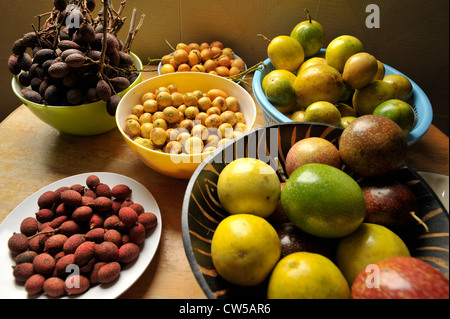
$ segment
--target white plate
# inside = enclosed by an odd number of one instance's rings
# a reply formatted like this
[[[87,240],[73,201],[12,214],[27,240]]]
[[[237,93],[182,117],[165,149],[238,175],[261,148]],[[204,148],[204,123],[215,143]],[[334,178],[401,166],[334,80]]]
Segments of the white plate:
[[[449,176],[434,173],[426,172],[418,172],[424,179],[433,190],[439,198],[442,203],[448,212],[449,210]]]
[[[92,287],[83,294],[76,296],[66,296],[63,298],[108,299],[117,298],[131,286],[142,274],[150,263],[154,256],[158,247],[161,235],[162,224],[160,210],[153,196],[143,185],[128,177],[118,174],[103,172],[95,172],[76,175],[62,179],[47,186],[36,192],[21,203],[10,213],[0,225],[0,299],[10,298],[15,299],[30,298],[22,285],[13,278],[12,267],[15,263],[13,258],[9,251],[7,244],[8,240],[14,232],[19,232],[20,224],[25,217],[33,216],[38,209],[37,202],[38,197],[44,192],[50,190],[55,190],[62,186],[70,186],[74,184],[86,185],[86,178],[90,175],[94,174],[98,176],[101,182],[108,184],[111,188],[118,184],[127,184],[132,190],[131,200],[144,206],[145,211],[154,213],[158,217],[158,222],[155,228],[148,233],[145,242],[140,246],[141,250],[139,257],[133,262],[123,267],[118,278],[111,283],[107,284],[96,285]],[[48,298],[43,293],[36,296],[39,298]]]

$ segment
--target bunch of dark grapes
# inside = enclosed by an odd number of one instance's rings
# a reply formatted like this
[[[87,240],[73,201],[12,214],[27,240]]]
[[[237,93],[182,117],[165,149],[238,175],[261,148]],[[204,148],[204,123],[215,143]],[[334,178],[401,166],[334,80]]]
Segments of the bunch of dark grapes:
[[[90,13],[95,9],[96,0],[80,0],[76,1],[62,0],[53,0],[54,7],[49,17],[39,28],[25,34],[12,45],[12,54],[8,61],[8,67],[11,73],[18,76],[19,83],[23,86],[22,94],[25,99],[36,103],[48,105],[63,106],[77,105],[102,100],[107,102],[107,109],[109,114],[114,115],[120,98],[117,94],[129,86],[136,80],[138,74],[128,50],[116,35],[120,24],[116,21],[104,23],[101,14],[95,20]],[[104,29],[107,25],[106,40],[106,48],[103,48]],[[102,48],[105,54],[102,60]],[[114,23],[116,28],[111,30]]]

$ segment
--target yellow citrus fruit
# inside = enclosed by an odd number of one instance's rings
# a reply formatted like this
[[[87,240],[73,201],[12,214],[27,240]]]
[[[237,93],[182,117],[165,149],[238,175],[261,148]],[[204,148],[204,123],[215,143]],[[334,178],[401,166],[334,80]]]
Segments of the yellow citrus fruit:
[[[297,72],[297,74],[298,74],[305,69],[310,66],[318,64],[327,64],[326,59],[322,57],[312,57],[303,62]]]
[[[318,22],[311,19],[309,12],[307,13],[308,20],[299,23],[295,26],[291,32],[290,36],[296,39],[300,43],[304,50],[305,57],[309,57],[313,56],[320,51],[323,45],[324,41],[324,33],[322,25]]]
[[[308,252],[297,252],[288,255],[279,261],[273,270],[269,280],[267,295],[268,299],[348,299],[350,296],[350,288],[344,276],[337,266],[328,258],[319,254]]]
[[[250,158],[239,158],[228,164],[221,172],[217,184],[217,190],[219,199],[225,210],[231,214],[247,213],[257,215],[263,217],[267,217],[275,211],[277,207],[281,190],[279,179],[274,169],[269,165],[258,159]]]
[[[407,77],[404,76],[400,74],[389,74],[384,77],[383,80],[384,81],[391,84],[396,92],[397,99],[403,100],[404,101],[408,101],[411,97],[413,93],[413,89],[412,84]]]
[[[282,75],[274,75],[270,73],[263,79],[262,89],[265,95],[269,102],[276,106],[284,107],[290,105],[294,99],[294,94],[292,86],[290,79]]]
[[[405,135],[409,133],[413,129],[415,122],[415,115],[414,110],[411,105],[404,101],[399,99],[391,99],[384,102],[377,106],[373,112],[374,115],[378,115],[386,117],[394,121],[404,131]]]
[[[352,102],[354,108],[358,115],[372,114],[375,108],[380,104],[387,100],[396,98],[396,93],[392,85],[386,82],[378,80],[374,80],[368,85],[361,89],[357,89],[353,95]]]
[[[211,244],[211,257],[215,268],[219,275],[231,283],[242,286],[254,286],[260,284],[270,273],[280,258],[281,252],[280,240],[276,231],[268,221],[261,217],[249,214],[238,214],[228,216],[219,223],[214,233]]]
[[[337,103],[341,96],[343,91],[343,86],[344,86],[341,74],[334,68],[326,64],[316,64],[305,69],[298,74],[293,86],[293,87],[298,106],[305,108],[317,101],[327,101],[331,103]]]
[[[273,66],[277,69],[282,69],[287,70],[291,72],[295,72],[300,66],[304,60],[304,51],[302,47],[299,42],[290,36],[281,35],[272,39],[267,49],[268,56]]]
[[[336,106],[329,102],[323,101],[319,101],[313,103],[306,108],[304,116],[304,120],[307,122],[314,122],[325,123],[339,126],[341,122],[341,115],[339,111]]]
[[[342,35],[332,40],[327,47],[325,57],[329,65],[334,67],[340,72],[342,72],[344,68],[345,63],[351,56],[364,50],[363,46],[360,40],[354,36],[346,35]]]

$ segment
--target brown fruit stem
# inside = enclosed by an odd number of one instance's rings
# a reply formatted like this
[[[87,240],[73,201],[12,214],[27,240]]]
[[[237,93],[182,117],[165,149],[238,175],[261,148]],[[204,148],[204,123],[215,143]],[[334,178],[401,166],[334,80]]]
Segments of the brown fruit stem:
[[[413,218],[419,222],[419,224],[423,226],[426,232],[429,232],[429,229],[425,222],[416,215],[414,211],[411,211],[410,214]]]
[[[35,234],[28,237],[26,238],[29,240],[39,235],[44,234],[51,233],[55,233],[60,230],[58,229],[60,228],[56,228],[56,229],[45,231],[38,232]]]
[[[312,22],[311,16],[309,12],[306,8],[304,10],[307,14],[307,18],[309,21],[309,23],[313,23]]]
[[[257,34],[257,36],[262,38],[268,42],[269,42],[270,44],[271,40],[262,34]]]

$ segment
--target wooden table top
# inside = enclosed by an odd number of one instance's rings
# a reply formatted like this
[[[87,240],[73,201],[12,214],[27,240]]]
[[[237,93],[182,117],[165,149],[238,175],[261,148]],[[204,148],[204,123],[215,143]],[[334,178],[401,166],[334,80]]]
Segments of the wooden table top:
[[[18,205],[30,195],[47,185],[65,177],[88,172],[100,172],[105,171],[124,175],[134,179],[143,185],[151,192],[158,204],[162,217],[162,234],[158,250],[150,264],[142,275],[120,298],[185,299],[183,298],[201,299],[206,298],[192,272],[185,254],[181,232],[181,218],[182,202],[188,180],[178,180],[161,175],[143,164],[128,147],[117,129],[100,135],[89,137],[74,136],[61,133],[41,121],[28,110],[25,106],[21,105],[0,124],[0,223]],[[436,127],[432,125],[424,137],[409,148],[407,162],[417,170],[449,175],[449,138]],[[264,126],[262,109],[258,106],[256,127]],[[158,74],[155,72],[144,72],[144,80]],[[253,95],[250,86],[244,85],[248,92]]]

